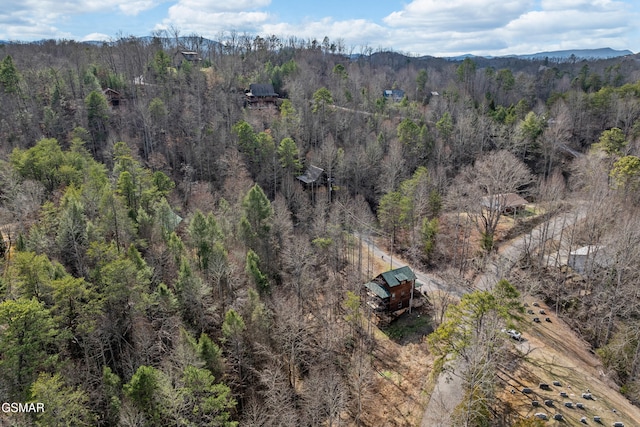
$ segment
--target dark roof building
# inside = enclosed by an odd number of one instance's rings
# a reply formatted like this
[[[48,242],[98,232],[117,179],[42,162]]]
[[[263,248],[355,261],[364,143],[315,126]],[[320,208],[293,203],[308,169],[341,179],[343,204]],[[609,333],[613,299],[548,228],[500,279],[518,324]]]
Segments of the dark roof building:
[[[197,52],[193,51],[182,51],[180,52],[185,60],[191,62],[201,61],[202,60]]]
[[[109,105],[113,108],[118,108],[121,104],[125,102],[124,96],[118,91],[110,88],[103,89],[103,93],[106,98]]]
[[[402,90],[398,89],[387,89],[389,90],[384,90],[383,94],[384,98],[392,100],[396,102],[400,102],[404,97],[406,93]]]
[[[389,287],[394,287],[399,285],[407,281],[415,281],[416,277],[410,267],[405,266],[399,268],[382,273],[380,275],[384,280]]]
[[[245,106],[249,106],[266,107],[276,105],[279,95],[275,92],[272,84],[250,84],[249,90],[245,91]]]
[[[175,67],[180,68],[185,63],[198,64],[203,60],[198,53],[199,52],[183,50],[185,51],[176,51],[173,56],[173,62]]]
[[[274,97],[278,97],[278,94],[275,92],[272,84],[250,84],[249,92],[247,93],[249,97],[250,96],[258,98]]]
[[[502,193],[483,197],[481,203],[482,207],[504,213],[515,213],[519,210],[523,209],[527,205],[528,201],[515,193]]]
[[[363,285],[363,289],[367,300],[367,305],[377,312],[392,313],[405,308],[410,308],[415,287],[416,276],[409,266],[405,266],[382,273],[371,281]]]
[[[304,174],[297,177],[297,179],[306,184],[318,184],[320,180],[323,175],[324,171],[323,169],[313,165],[309,165],[306,170]]]

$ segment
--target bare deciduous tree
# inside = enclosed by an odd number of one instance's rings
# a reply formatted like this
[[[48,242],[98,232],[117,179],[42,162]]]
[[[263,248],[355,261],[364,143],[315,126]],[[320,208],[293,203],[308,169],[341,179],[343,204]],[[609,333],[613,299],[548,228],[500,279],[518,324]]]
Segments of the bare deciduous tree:
[[[391,192],[396,190],[402,179],[406,176],[405,165],[405,161],[402,154],[403,147],[399,141],[393,141],[390,146],[389,151],[383,162],[382,170],[383,170],[380,176],[380,188],[385,193]]]
[[[307,389],[304,397],[306,411],[308,415],[308,421],[310,425],[325,425],[332,427],[341,425],[341,421],[340,414],[344,411],[347,401],[347,395],[342,377],[333,365],[327,365],[325,366],[319,366],[313,369],[307,382]]]
[[[533,177],[527,166],[508,151],[503,150],[485,155],[478,159],[474,165],[466,168],[456,177],[453,190],[451,194],[453,203],[459,209],[466,211],[477,227],[482,236],[484,249],[489,250],[493,248],[495,234],[500,218],[507,203],[508,194],[525,190],[527,185],[532,182]]]

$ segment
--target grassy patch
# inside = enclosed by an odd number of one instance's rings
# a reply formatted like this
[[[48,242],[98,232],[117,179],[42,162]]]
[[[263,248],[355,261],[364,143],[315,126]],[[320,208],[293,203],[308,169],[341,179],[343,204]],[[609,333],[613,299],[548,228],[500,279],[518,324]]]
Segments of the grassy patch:
[[[380,374],[383,378],[391,380],[394,376],[395,373],[393,371],[385,370],[383,371],[381,371]]]
[[[522,210],[518,211],[515,215],[516,218],[520,218],[521,219],[533,217],[543,213],[542,209],[534,205],[527,205],[524,210]]]
[[[417,337],[421,337],[429,333],[434,329],[431,326],[429,317],[424,315],[420,316],[410,316],[402,317],[383,329],[383,331],[391,340],[400,341]]]
[[[381,372],[381,376],[387,380],[388,380],[397,385],[400,386],[402,383],[403,378],[401,374],[397,372],[388,370],[385,370]]]

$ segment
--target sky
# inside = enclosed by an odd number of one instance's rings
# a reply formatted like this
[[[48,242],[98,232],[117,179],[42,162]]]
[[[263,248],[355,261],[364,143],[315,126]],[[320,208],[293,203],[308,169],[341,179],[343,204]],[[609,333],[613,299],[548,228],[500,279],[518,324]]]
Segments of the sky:
[[[266,36],[275,35],[283,39],[293,36],[298,38],[323,40],[326,35],[332,42],[340,41],[347,51],[360,52],[365,48],[389,50],[412,55],[454,56],[463,54],[492,55],[526,54],[559,50],[600,48],[627,49],[635,53],[640,52],[640,0],[320,0],[4,0],[0,13],[0,40],[31,41],[46,39],[89,40],[115,40],[121,37],[150,35],[161,30],[177,30],[180,35],[198,35],[218,41],[232,33]]]

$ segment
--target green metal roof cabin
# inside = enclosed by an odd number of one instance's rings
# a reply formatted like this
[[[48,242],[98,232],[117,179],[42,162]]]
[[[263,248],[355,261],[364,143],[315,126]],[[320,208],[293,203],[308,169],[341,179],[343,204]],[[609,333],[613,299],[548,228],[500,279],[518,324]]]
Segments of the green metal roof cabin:
[[[405,266],[382,273],[369,282],[363,285],[367,296],[367,305],[377,312],[388,312],[392,313],[405,308],[410,308],[415,287],[416,276],[409,266]]]

